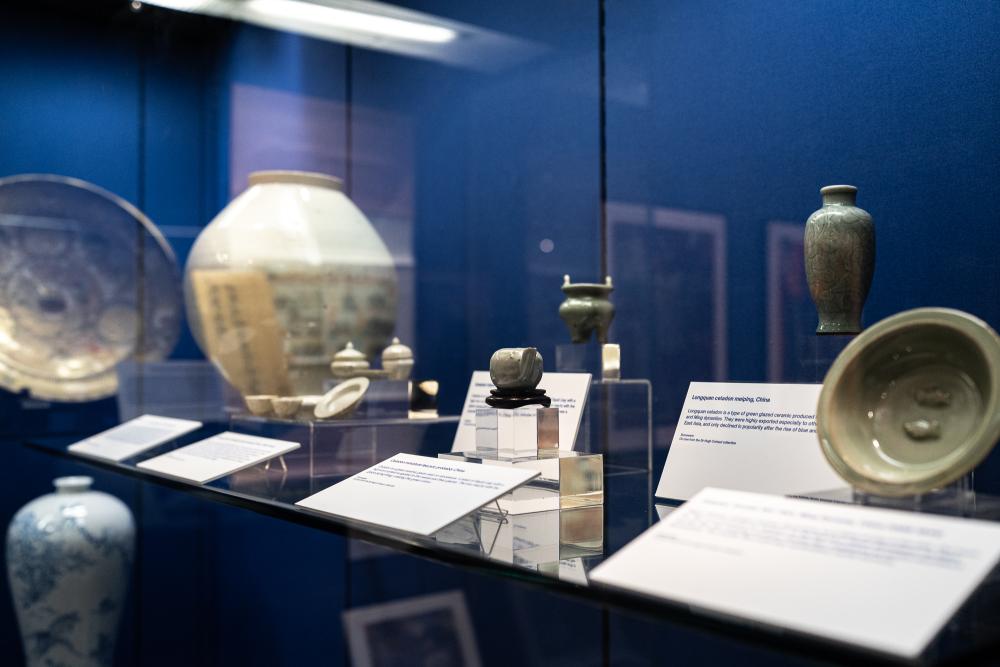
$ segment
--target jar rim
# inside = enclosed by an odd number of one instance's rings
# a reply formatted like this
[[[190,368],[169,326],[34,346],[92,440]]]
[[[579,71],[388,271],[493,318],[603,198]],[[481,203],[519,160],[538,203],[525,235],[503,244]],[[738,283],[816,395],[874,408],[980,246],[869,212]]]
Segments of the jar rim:
[[[263,170],[250,173],[248,179],[249,186],[265,184],[291,184],[306,185],[327,188],[343,192],[344,188],[343,181],[337,177],[317,172],[290,170]]]
[[[840,184],[841,185],[831,185],[820,188],[820,195],[839,194],[856,194],[858,190],[856,186]]]
[[[68,493],[81,492],[89,490],[93,483],[93,478],[88,476],[68,476],[57,478],[53,480],[53,484],[59,493]]]

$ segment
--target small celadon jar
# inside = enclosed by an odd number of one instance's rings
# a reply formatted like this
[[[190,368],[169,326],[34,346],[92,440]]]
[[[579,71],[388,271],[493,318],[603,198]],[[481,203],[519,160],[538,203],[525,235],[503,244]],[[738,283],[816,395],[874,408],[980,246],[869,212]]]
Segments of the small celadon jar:
[[[370,369],[370,364],[365,354],[359,350],[355,349],[353,343],[349,341],[344,348],[336,353],[330,367],[333,376],[341,379],[354,377]]]
[[[411,348],[401,343],[399,337],[394,337],[390,345],[383,351],[381,356],[382,362],[382,367],[387,373],[390,380],[408,380],[412,371],[414,364],[414,356]]]

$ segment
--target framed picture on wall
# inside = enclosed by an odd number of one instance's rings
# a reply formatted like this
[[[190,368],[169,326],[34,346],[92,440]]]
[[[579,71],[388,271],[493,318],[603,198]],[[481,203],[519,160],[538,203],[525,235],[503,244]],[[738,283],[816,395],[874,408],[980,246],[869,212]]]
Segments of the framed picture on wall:
[[[608,269],[616,288],[612,296],[617,312],[612,328],[612,341],[622,345],[622,371],[626,377],[645,372],[654,385],[654,441],[671,442],[675,420],[691,380],[724,381],[728,374],[727,304],[727,220],[717,213],[661,207],[613,201],[607,208]]]
[[[726,219],[714,213],[623,203],[608,203],[608,268],[616,287],[614,298],[619,312],[629,313],[629,319],[615,322],[618,335],[623,341],[635,334],[636,344],[632,346],[632,354],[642,354],[644,348],[661,358],[656,365],[666,367],[687,377],[724,380],[727,373]],[[648,334],[650,323],[658,334],[651,341]],[[690,367],[687,373],[679,365]]]
[[[767,356],[769,382],[794,382],[807,380],[803,376],[802,361],[807,355],[809,327],[815,328],[815,312],[810,298],[804,270],[804,226],[800,223],[772,221],[767,224],[767,246],[766,250],[767,278],[766,294],[768,351]]]
[[[415,597],[348,610],[342,614],[351,657],[353,667],[392,667],[415,664],[432,665],[443,667],[479,667],[481,662],[471,619],[463,592],[455,590],[436,594]]]
[[[818,321],[817,313],[809,292],[804,265],[804,224],[772,220],[767,226],[767,281],[766,290],[767,300],[768,380],[772,382],[813,383],[822,381],[830,365],[851,339],[844,336],[817,336],[815,332]]]

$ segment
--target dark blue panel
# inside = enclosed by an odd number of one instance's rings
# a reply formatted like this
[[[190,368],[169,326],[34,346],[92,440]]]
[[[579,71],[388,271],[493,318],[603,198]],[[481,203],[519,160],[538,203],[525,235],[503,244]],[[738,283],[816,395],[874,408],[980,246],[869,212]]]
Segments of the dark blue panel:
[[[505,580],[482,576],[352,542],[351,583],[351,613],[365,615],[373,631],[371,635],[348,632],[348,641],[357,644],[384,642],[390,638],[385,630],[381,635],[375,627],[378,619],[401,617],[410,623],[410,635],[415,651],[433,648],[447,656],[441,649],[449,644],[421,625],[428,612],[405,611],[407,606],[426,604],[429,596],[451,593],[457,598],[441,606],[466,612],[470,628],[452,622],[446,626],[452,635],[461,638],[468,634],[480,663],[486,667],[510,665],[601,665],[601,610]],[[387,656],[396,658],[380,664],[427,664],[431,662],[407,662],[404,650],[390,649]],[[452,660],[436,664],[471,664]]]
[[[133,202],[139,197],[139,133],[138,64],[136,43],[128,31],[116,31],[110,27],[26,19],[15,15],[0,23],[3,38],[0,42],[0,120],[0,175],[34,172],[64,174],[93,182]]]
[[[215,93],[218,77],[215,64],[219,57],[218,38],[215,34],[193,33],[188,29],[175,40],[152,40],[142,48],[143,61],[141,97],[143,108],[142,124],[143,172],[142,206],[144,211],[161,230],[175,253],[180,267],[184,266],[189,251],[198,233],[220,209],[223,195],[217,188],[217,174],[224,170],[213,138],[221,124],[219,101]],[[203,358],[185,322],[180,340],[171,356],[175,358]]]
[[[732,665],[736,664],[747,667],[782,667],[796,665],[812,665],[827,664],[820,661],[790,656],[777,651],[751,646],[729,639],[724,639],[706,632],[664,623],[653,622],[648,619],[615,612],[609,615],[608,652],[611,665],[649,665],[672,664],[697,666]]]
[[[392,113],[410,122],[416,139],[410,161],[416,193],[411,225],[416,266],[416,374],[442,380],[442,409],[453,413],[460,408],[471,370],[485,368],[495,348],[533,344],[542,350],[550,370],[554,369],[554,345],[568,341],[568,334],[557,315],[562,274],[570,273],[578,280],[595,280],[599,271],[599,84],[597,51],[598,21],[596,5],[561,7],[524,3],[471,7],[461,2],[414,3],[418,9],[532,42],[538,53],[523,64],[486,72],[360,50],[353,54],[352,114]],[[355,144],[355,155],[366,147]]]
[[[218,209],[246,188],[246,178],[250,171],[272,169],[317,171],[344,178],[346,174],[346,71],[345,48],[339,44],[243,25],[233,27],[222,44],[220,78],[211,93],[218,100],[220,115],[219,151],[228,179]]]
[[[339,623],[345,600],[345,539],[236,509],[212,507],[202,504],[202,510],[212,512],[214,528],[207,537],[206,547],[210,553],[208,575],[199,598],[213,600],[209,614],[210,628],[205,634],[206,643],[205,664],[282,665],[339,664],[346,650]]]
[[[859,205],[873,213],[877,227],[878,261],[865,319],[868,324],[901,310],[919,306],[950,306],[967,310],[999,325],[997,242],[1000,236],[992,210],[997,197],[1000,168],[1000,55],[995,47],[1000,11],[996,3],[740,2],[609,3],[607,16],[608,188],[611,203],[633,205],[653,217],[661,208],[725,218],[725,340],[713,335],[714,345],[724,345],[729,361],[723,374],[738,380],[790,379],[819,381],[814,360],[833,358],[816,342],[800,264],[787,262],[797,252],[796,229],[819,204],[818,188],[842,181],[859,186]],[[675,420],[687,381],[718,376],[704,361],[689,360],[676,368],[653,361],[664,357],[658,351],[629,372],[652,376],[657,395],[657,421],[667,427]],[[677,314],[682,337],[698,322],[685,317],[694,309],[708,310],[702,288],[713,276],[706,268],[693,267],[674,276],[683,282],[658,307]],[[651,308],[620,314],[637,322],[622,339],[626,368],[630,351],[648,346],[660,351],[674,333]],[[637,273],[621,289],[655,294],[667,276],[640,255],[649,272],[645,279]],[[784,339],[768,338],[768,308]],[[769,288],[767,264],[779,279]],[[669,430],[656,443],[666,446]]]

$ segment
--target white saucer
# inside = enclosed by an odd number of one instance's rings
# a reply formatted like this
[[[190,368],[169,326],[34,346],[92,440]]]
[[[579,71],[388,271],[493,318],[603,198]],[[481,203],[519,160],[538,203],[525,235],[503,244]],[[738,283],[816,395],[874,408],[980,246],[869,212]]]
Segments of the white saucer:
[[[368,389],[370,382],[368,378],[362,377],[356,377],[339,384],[321,398],[314,408],[314,416],[318,419],[327,419],[347,415],[360,403]]]

